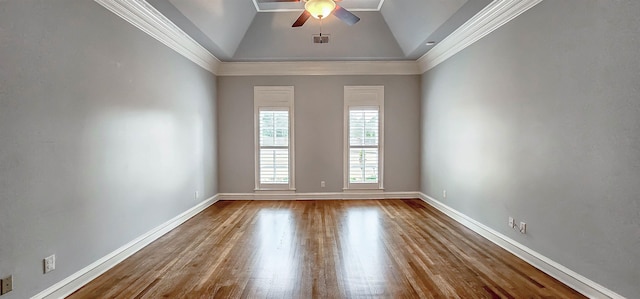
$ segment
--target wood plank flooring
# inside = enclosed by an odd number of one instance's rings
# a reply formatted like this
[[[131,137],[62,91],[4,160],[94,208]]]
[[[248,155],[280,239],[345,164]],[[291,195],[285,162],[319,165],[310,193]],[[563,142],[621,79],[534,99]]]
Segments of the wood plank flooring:
[[[419,200],[349,200],[345,201],[220,201],[99,277],[73,294],[68,298],[585,298],[578,293],[483,238]]]

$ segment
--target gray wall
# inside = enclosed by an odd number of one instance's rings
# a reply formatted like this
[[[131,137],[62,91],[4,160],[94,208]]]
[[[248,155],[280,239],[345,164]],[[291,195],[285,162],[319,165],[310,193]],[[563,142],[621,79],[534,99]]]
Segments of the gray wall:
[[[13,273],[15,290],[1,298],[27,298],[54,284],[171,218],[196,205],[194,191],[199,190],[202,200],[217,193],[216,134],[216,81],[215,77],[92,1],[68,0],[53,1],[11,0],[0,2],[0,278]],[[57,270],[42,275],[42,258],[51,254],[57,255]]]
[[[254,192],[253,86],[287,85],[295,87],[295,130],[296,184],[297,192],[342,192],[343,184],[343,94],[345,85],[385,85],[385,172],[384,183],[386,191],[414,191],[419,189],[419,120],[420,76],[278,76],[268,77],[256,76],[254,77],[218,77],[218,84],[219,172],[222,174],[219,179],[220,192]],[[321,189],[320,184],[322,180],[326,181],[326,187]]]
[[[637,298],[640,291],[640,170],[640,40],[638,36],[640,3],[636,1],[571,0],[567,1],[545,1],[422,76],[422,191],[469,216],[575,271],[629,298]],[[528,234],[520,235],[506,226],[508,215],[528,223]],[[447,189],[447,199],[442,198],[442,189]]]

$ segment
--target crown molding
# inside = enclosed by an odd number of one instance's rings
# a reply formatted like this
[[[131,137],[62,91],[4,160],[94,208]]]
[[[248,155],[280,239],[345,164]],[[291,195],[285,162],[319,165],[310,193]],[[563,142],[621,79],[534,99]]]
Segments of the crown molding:
[[[279,62],[222,62],[188,35],[172,22],[144,0],[94,0],[94,1],[208,71],[216,75],[224,76],[315,75],[412,75],[421,74],[436,66],[541,2],[543,0],[495,0],[446,38],[417,60],[413,61],[301,61]]]
[[[417,60],[421,74],[431,69],[505,24],[542,1],[543,0],[495,0],[438,44]]]
[[[221,62],[213,55],[152,6],[143,0],[93,0],[149,35],[215,75]]]
[[[298,75],[412,75],[421,74],[416,61],[293,61],[291,62],[223,62],[220,66],[218,75],[223,76],[275,76]]]
[[[256,10],[256,12],[260,12],[260,8],[259,5],[258,5],[256,0],[252,0],[252,4],[253,3]]]

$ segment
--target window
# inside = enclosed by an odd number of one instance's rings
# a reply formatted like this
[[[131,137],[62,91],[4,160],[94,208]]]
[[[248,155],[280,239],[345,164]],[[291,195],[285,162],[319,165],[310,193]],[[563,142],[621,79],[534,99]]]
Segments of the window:
[[[293,87],[283,86],[275,86],[271,87],[255,86],[254,93],[255,137],[256,190],[294,190],[293,128],[293,101],[294,91]]]
[[[377,108],[354,107],[349,110],[349,183],[378,183],[378,164],[379,160],[378,155],[379,137],[378,133],[379,129],[379,112]]]
[[[259,112],[259,135],[260,151],[259,155],[260,173],[260,180],[261,184],[288,184],[289,180],[289,112],[286,110],[276,110],[268,108],[262,108]]]
[[[384,86],[345,86],[344,104],[345,108],[345,133],[344,164],[345,189],[383,189],[383,130]]]

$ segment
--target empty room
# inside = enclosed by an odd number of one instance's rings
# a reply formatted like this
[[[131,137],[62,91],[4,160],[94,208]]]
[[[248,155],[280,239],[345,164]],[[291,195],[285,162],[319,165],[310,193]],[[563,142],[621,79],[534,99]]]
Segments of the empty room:
[[[59,298],[640,298],[640,1],[629,0],[0,0],[0,299]]]

